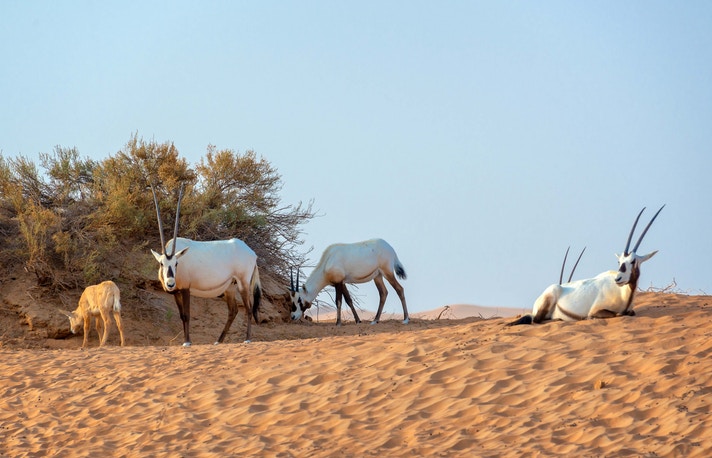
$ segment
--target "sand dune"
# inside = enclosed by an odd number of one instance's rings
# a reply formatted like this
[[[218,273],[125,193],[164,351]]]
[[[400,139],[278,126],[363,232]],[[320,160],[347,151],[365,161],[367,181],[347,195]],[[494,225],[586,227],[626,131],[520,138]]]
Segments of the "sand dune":
[[[507,318],[423,321],[405,327],[397,321],[382,323],[377,334],[370,325],[345,324],[354,335],[267,341],[225,345],[104,347],[85,350],[14,350],[0,347],[0,456],[277,456],[281,457],[384,456],[709,456],[712,451],[712,357],[711,299],[706,296],[684,296],[648,293],[638,296],[635,317],[504,328]],[[307,335],[311,329],[337,332],[336,326],[306,323],[259,327],[261,333],[277,332]]]
[[[422,312],[410,313],[411,317],[429,320],[440,319],[460,319],[474,317],[485,318],[510,317],[529,312],[529,310],[504,307],[492,307],[467,304],[451,304],[434,309]],[[319,321],[334,321],[336,318],[336,310],[333,308],[329,308],[318,310],[314,307],[305,313],[313,319]],[[357,313],[362,320],[372,320],[375,315],[375,311],[357,309]],[[397,320],[403,318],[402,312],[383,312],[382,319],[390,319]],[[352,311],[345,304],[342,308],[342,320],[347,321],[353,321]]]

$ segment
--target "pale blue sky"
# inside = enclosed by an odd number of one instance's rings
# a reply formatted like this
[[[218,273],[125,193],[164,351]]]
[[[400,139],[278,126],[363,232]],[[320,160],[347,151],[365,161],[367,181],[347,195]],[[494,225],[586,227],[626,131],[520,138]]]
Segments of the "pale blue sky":
[[[529,308],[541,290],[556,281],[564,250],[588,248],[576,274],[578,278],[613,269],[636,213],[645,205],[644,224],[661,204],[667,204],[639,251],[661,251],[642,268],[641,287],[664,287],[674,279],[683,291],[712,293],[712,211],[712,1],[501,2],[329,1],[66,2],[0,1],[0,149],[7,158],[20,154],[34,159],[56,146],[77,147],[82,155],[100,160],[120,150],[135,131],[146,140],[171,141],[193,165],[204,155],[208,144],[243,152],[251,148],[271,162],[283,176],[283,203],[313,200],[321,216],[304,227],[314,263],[327,244],[383,237],[395,247],[410,277],[403,283],[412,312],[457,303]],[[374,308],[378,298],[373,284],[358,288],[364,307]],[[398,298],[392,292],[385,311],[400,313]]]

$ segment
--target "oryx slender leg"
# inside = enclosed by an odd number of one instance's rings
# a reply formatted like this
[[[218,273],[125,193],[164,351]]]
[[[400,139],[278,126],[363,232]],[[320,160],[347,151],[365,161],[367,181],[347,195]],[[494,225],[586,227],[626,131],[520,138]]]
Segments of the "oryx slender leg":
[[[383,275],[385,275],[386,279],[391,285],[394,289],[398,295],[402,305],[404,317],[403,324],[409,324],[409,318],[404,291],[404,289],[400,283],[398,282],[396,278],[392,273],[387,272]]]
[[[539,296],[535,302],[532,313],[533,317],[532,321],[535,323],[539,323],[552,318],[554,312],[558,301],[561,296],[562,287],[557,284],[549,287]]]
[[[347,287],[344,283],[343,288],[343,292],[344,300],[345,298],[347,304],[350,308],[353,314],[356,324],[361,323],[361,321],[359,317],[353,304],[353,302]]]
[[[246,305],[246,312],[248,315],[248,319],[251,314],[254,321],[255,325],[259,325],[258,310],[261,292],[258,288],[250,293],[249,289],[243,297],[247,297],[250,305],[248,310]]]
[[[238,313],[238,310],[235,291],[230,287],[225,291],[224,296],[227,304],[228,310],[228,314],[227,321],[223,330],[215,344],[222,343],[227,334],[228,331]],[[248,312],[247,319],[249,329],[249,324],[250,318]]]
[[[251,342],[251,315],[255,320],[256,325],[257,323],[257,319],[253,311],[254,304],[252,302],[252,298],[251,293],[249,290],[249,285],[245,285],[238,288],[241,296],[242,301],[246,311],[246,335],[245,342]]]
[[[381,315],[388,293],[388,292],[383,281],[383,276],[380,274],[374,278],[374,282],[376,286],[379,293],[379,306],[375,317],[371,324],[375,324],[379,322]]]
[[[533,323],[540,323],[544,321],[549,318],[549,312],[552,311],[553,313],[553,301],[551,297],[547,297],[544,301],[542,305],[537,311],[533,318]]]
[[[103,322],[104,327],[103,336],[101,336],[100,345],[99,344],[100,347],[104,345],[108,339],[109,329],[109,328],[111,324],[111,319],[109,314],[107,313],[102,312],[101,314],[101,318]]]
[[[589,317],[592,318],[612,318],[618,315],[616,313],[606,309],[602,309],[597,311]]]
[[[342,298],[344,294],[343,292],[345,288],[344,282],[334,285],[336,291],[335,294],[335,300],[337,312],[337,317],[336,326],[342,326],[341,313]]]
[[[114,311],[113,314],[118,329],[120,334],[120,338],[121,346],[124,346],[124,342],[123,327],[121,319],[120,312]]]
[[[87,347],[88,343],[88,338],[90,330],[90,325],[91,315],[87,313],[86,313],[83,319],[84,331],[84,337],[82,347],[83,348]]]
[[[191,344],[189,333],[190,311],[190,290],[181,290],[176,292],[174,296],[175,301],[178,308],[179,314],[183,324],[184,334],[184,342],[183,346],[190,346]]]

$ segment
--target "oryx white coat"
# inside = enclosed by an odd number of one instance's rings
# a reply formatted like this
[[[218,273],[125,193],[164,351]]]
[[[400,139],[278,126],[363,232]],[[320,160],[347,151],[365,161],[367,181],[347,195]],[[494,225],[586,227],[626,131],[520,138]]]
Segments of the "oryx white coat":
[[[325,249],[318,264],[312,272],[304,285],[299,288],[299,272],[297,276],[297,285],[291,284],[290,293],[292,300],[292,319],[296,320],[302,317],[304,311],[311,307],[312,303],[323,288],[329,285],[335,286],[336,291],[337,325],[341,325],[341,302],[343,296],[351,309],[356,322],[360,322],[349,293],[346,287],[347,283],[356,284],[374,281],[379,293],[379,307],[373,323],[377,323],[380,319],[388,292],[383,281],[384,276],[397,293],[402,305],[404,316],[404,324],[410,322],[403,288],[395,277],[406,279],[405,270],[392,246],[382,239],[373,239],[355,243],[346,244],[344,243],[332,244]]]

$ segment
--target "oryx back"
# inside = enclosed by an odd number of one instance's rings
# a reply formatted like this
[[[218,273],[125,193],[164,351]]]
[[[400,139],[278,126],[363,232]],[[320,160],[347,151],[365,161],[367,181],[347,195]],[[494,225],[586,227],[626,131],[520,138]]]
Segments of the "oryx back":
[[[600,309],[604,308],[616,312],[622,312],[625,306],[617,304],[622,302],[621,290],[614,282],[615,271],[607,271],[592,278],[574,281],[561,285],[558,299],[551,315],[552,320],[576,321],[588,318]]]
[[[188,246],[188,251],[180,258],[178,267],[176,269],[176,279],[177,289],[190,289],[192,295],[199,297],[216,297],[222,294],[234,282],[239,282],[243,279],[248,279],[248,283],[239,287],[249,289],[249,281],[252,277],[255,269],[257,257],[253,250],[246,245],[243,241],[235,238],[227,240],[221,240],[204,242],[178,237],[176,241],[176,251],[179,252]],[[165,247],[172,246],[173,241],[169,240]]]
[[[350,283],[365,283],[384,273],[395,272],[397,263],[403,271],[397,259],[395,251],[388,243],[381,239],[375,239],[351,244],[335,244],[328,247],[322,256],[319,266],[323,265],[324,271],[329,276],[328,281],[333,284],[341,282]]]

